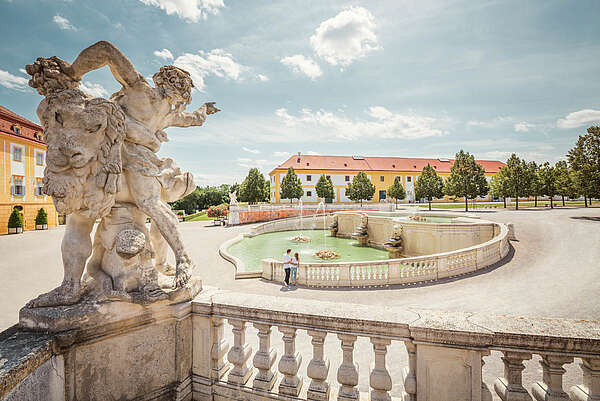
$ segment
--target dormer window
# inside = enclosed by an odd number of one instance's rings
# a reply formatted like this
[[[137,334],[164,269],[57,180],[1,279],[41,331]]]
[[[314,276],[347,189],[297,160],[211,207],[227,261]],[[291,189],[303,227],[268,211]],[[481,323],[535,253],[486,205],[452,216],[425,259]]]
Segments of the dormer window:
[[[394,164],[392,164],[392,168],[395,168],[397,166]]]
[[[308,161],[306,164],[306,166],[309,166],[310,165]]]
[[[16,134],[21,135],[21,128],[20,126],[15,124],[11,127],[12,131]]]

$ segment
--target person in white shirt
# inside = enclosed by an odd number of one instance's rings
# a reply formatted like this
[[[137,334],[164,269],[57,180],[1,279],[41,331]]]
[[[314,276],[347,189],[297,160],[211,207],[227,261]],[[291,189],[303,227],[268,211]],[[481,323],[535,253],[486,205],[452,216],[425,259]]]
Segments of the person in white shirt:
[[[292,266],[291,263],[292,258],[291,257],[291,249],[287,249],[287,250],[283,257],[283,264],[285,273],[285,277],[284,282],[285,280],[285,285],[288,286],[290,285],[289,281],[290,277],[290,270]]]
[[[293,257],[291,261],[290,280],[292,286],[296,286],[297,284],[297,273],[299,265],[299,254],[296,252]]]

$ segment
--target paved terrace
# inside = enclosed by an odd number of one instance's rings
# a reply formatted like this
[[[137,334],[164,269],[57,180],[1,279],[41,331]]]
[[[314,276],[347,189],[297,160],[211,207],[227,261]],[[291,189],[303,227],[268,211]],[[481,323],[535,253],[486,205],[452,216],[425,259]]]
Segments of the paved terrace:
[[[600,303],[597,298],[600,291],[600,208],[528,209],[513,211],[493,211],[476,213],[483,218],[500,222],[513,222],[518,240],[512,243],[513,249],[504,262],[477,275],[459,278],[431,285],[372,289],[335,289],[325,290],[302,288],[287,291],[277,284],[256,279],[234,280],[234,267],[218,255],[217,249],[225,240],[250,229],[250,225],[227,228],[212,226],[211,222],[190,222],[180,224],[187,247],[197,264],[197,270],[207,285],[249,293],[367,304],[381,304],[443,310],[466,311],[518,315],[592,319],[600,320]],[[62,265],[60,253],[60,243],[64,228],[45,231],[31,231],[20,235],[0,236],[0,330],[5,329],[18,321],[18,309],[39,293],[52,289],[62,281]]]

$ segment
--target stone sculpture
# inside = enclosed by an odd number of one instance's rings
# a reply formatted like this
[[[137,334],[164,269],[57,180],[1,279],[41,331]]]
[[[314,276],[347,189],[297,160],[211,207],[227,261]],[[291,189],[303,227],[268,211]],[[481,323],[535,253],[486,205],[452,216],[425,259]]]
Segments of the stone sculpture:
[[[236,193],[235,191],[234,191],[229,194],[230,200],[230,205],[236,205],[238,203]]]
[[[192,275],[194,264],[186,252],[177,227],[178,221],[167,203],[180,199],[193,191],[195,186],[191,173],[183,173],[171,159],[159,159],[156,154],[161,143],[168,140],[164,129],[171,126],[185,127],[202,125],[207,116],[220,111],[211,103],[206,103],[195,112],[186,113],[185,108],[191,101],[192,80],[189,73],[174,66],[164,66],[152,77],[156,87],[152,87],[127,58],[110,42],[101,41],[82,51],[72,65],[56,57],[38,59],[25,69],[32,77],[29,84],[45,97],[36,110],[44,129],[47,146],[47,166],[45,172],[43,191],[52,197],[58,212],[67,215],[67,224],[62,246],[64,281],[59,287],[29,302],[27,308],[51,307],[76,304],[84,299],[103,300],[117,299],[130,302],[147,303],[162,299],[180,299],[182,292],[192,297],[201,289],[200,281]],[[93,98],[78,89],[83,75],[107,64],[122,88],[108,99]],[[175,254],[176,270],[166,264],[167,243]],[[92,243],[90,236],[96,219],[101,219]],[[146,216],[152,220],[150,231],[146,226]]]

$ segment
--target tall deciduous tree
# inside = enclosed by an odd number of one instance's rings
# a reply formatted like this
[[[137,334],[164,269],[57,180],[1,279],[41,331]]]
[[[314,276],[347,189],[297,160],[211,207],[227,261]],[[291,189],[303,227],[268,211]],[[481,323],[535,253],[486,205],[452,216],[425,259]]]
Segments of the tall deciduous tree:
[[[242,202],[256,203],[257,202],[265,201],[265,179],[262,173],[261,174],[257,168],[252,168],[240,186],[238,191],[239,195],[239,200]],[[268,194],[268,189],[266,193]]]
[[[316,190],[317,196],[325,200],[328,199],[332,199],[335,197],[334,188],[331,177],[326,177],[325,175],[321,175],[316,185]]]
[[[512,154],[507,162],[507,173],[508,186],[509,186],[511,195],[515,197],[515,207],[518,211],[519,203],[519,197],[529,196],[530,191],[530,170],[526,161],[521,159],[514,154]]]
[[[576,197],[576,192],[574,186],[573,180],[572,173],[566,161],[559,161],[555,164],[556,188],[556,193],[562,197],[562,205],[565,206],[565,197],[569,197],[572,198]]]
[[[283,199],[290,199],[290,203],[292,203],[293,199],[300,199],[304,193],[300,179],[297,176],[293,168],[291,166],[282,180],[281,184],[280,197]]]
[[[552,209],[553,207],[553,197],[557,194],[556,179],[556,173],[554,168],[549,162],[545,162],[538,168],[537,173],[538,181],[540,190],[540,194],[546,196],[550,197],[550,203]]]
[[[401,182],[401,177],[398,176],[394,178],[394,183],[387,189],[387,193],[389,197],[394,199],[397,207],[397,204],[398,200],[401,200],[406,198],[406,192]]]
[[[568,152],[568,159],[572,169],[574,171],[575,183],[578,192],[584,196],[586,208],[590,199],[590,205],[593,197],[600,197],[600,127],[594,126],[587,129],[587,134],[579,136],[576,146]]]
[[[423,169],[415,184],[415,198],[420,199],[424,198],[428,200],[429,210],[431,210],[431,202],[433,198],[439,198],[443,197],[443,193],[444,183],[442,177],[438,176],[434,168],[433,168],[428,164]]]
[[[493,197],[499,197],[503,199],[504,208],[507,208],[506,202],[506,198],[511,195],[510,188],[508,180],[508,168],[504,165],[498,172],[495,176],[493,176],[490,182],[490,191]]]
[[[371,182],[367,175],[363,172],[359,172],[353,179],[351,185],[349,182],[346,192],[346,196],[354,201],[360,201],[361,205],[363,200],[371,200],[375,192],[375,186]],[[348,189],[350,190],[350,194],[348,194]]]
[[[478,196],[485,196],[488,192],[488,186],[485,177],[485,171],[483,167],[475,161],[474,156],[461,150],[456,155],[455,161],[451,169],[450,175],[446,181],[444,187],[444,193],[451,196],[464,197],[465,201],[465,211],[468,211],[468,199],[472,199]]]
[[[533,161],[526,164],[528,168],[527,173],[529,180],[529,185],[528,196],[534,196],[534,207],[537,207],[537,202],[539,196],[543,195],[541,183],[539,173],[539,166]]]

